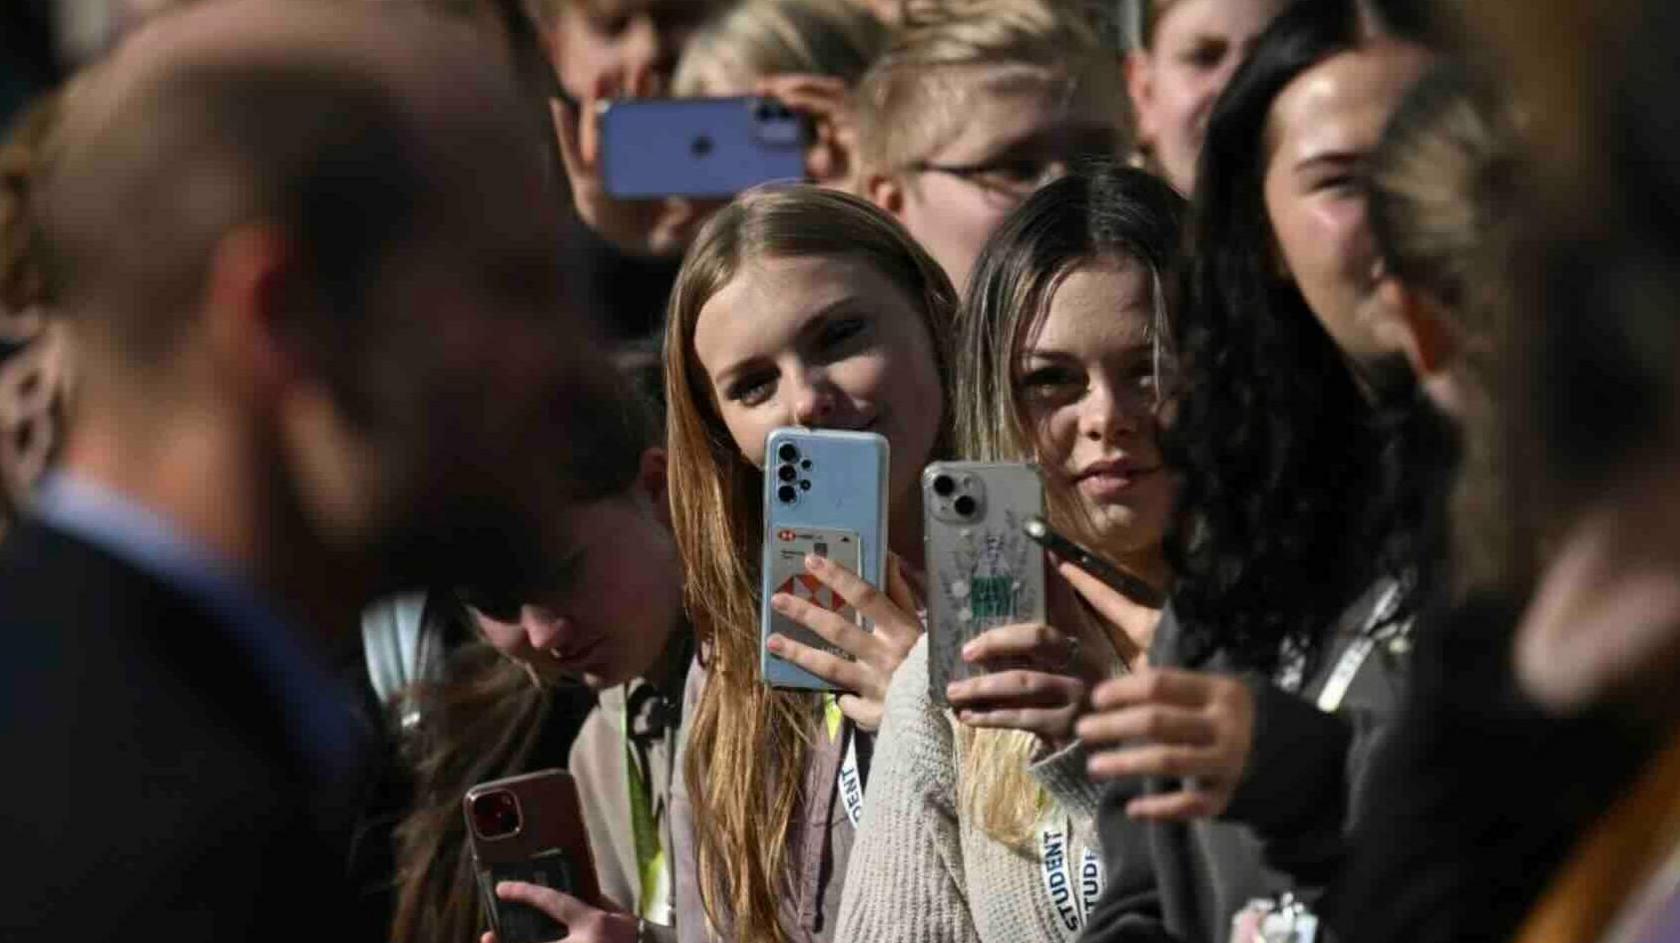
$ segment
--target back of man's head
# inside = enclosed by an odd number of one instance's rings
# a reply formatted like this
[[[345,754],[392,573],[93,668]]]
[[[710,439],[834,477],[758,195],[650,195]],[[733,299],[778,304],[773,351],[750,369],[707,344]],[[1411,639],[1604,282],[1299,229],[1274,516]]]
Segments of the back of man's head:
[[[290,330],[322,351],[343,346],[364,317],[385,262],[404,242],[449,237],[448,228],[472,215],[478,182],[534,169],[538,138],[526,138],[511,94],[469,39],[412,9],[336,9],[314,3],[242,2],[203,7],[172,15],[102,64],[69,99],[55,163],[41,203],[51,270],[66,313],[112,341],[135,366],[162,365],[197,313],[218,242],[238,227],[266,223],[285,235],[315,296],[289,299]],[[450,103],[440,85],[422,76],[422,64],[479,93]],[[246,17],[266,21],[261,34],[249,23],[218,36],[214,29]]]
[[[559,207],[543,162],[542,139],[520,104],[503,59],[464,28],[412,7],[285,0],[225,0],[158,17],[79,83],[68,99],[41,210],[50,276],[84,358],[79,426],[115,409],[167,424],[181,399],[213,406],[219,422],[250,427],[223,439],[255,441],[274,455],[283,493],[320,538],[362,548],[387,547],[378,564],[422,576],[413,563],[463,530],[512,546],[519,523],[564,470],[552,411],[570,370],[589,349],[563,278]],[[427,542],[400,530],[430,527]],[[124,435],[106,415],[105,433]]]

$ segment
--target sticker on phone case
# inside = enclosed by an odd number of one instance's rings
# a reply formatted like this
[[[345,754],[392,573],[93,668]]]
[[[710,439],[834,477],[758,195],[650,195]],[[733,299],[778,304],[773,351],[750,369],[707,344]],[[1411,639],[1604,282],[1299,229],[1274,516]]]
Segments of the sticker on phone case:
[[[965,637],[1018,621],[1018,612],[1033,611],[1036,601],[1033,587],[1021,578],[1036,548],[1024,535],[1013,512],[1005,512],[1003,528],[972,528],[964,530],[939,573],[940,584],[950,611],[963,627]]]
[[[856,623],[856,612],[841,596],[806,571],[804,560],[808,554],[827,558],[856,574],[860,570],[862,555],[859,537],[852,530],[800,527],[777,530],[772,557],[772,583],[778,593],[786,593]],[[778,613],[772,613],[772,630],[790,639],[841,657],[851,657],[803,626]]]

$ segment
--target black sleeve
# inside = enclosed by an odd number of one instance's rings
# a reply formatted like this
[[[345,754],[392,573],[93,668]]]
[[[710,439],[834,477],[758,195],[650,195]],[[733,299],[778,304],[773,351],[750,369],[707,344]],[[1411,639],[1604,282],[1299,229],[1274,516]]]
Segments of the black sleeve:
[[[1141,791],[1138,784],[1116,783],[1105,789],[1098,812],[1097,825],[1103,850],[1105,890],[1087,918],[1086,928],[1080,938],[1081,943],[1169,943],[1177,939],[1166,930],[1153,858],[1150,825],[1131,819],[1125,812],[1125,805]]]

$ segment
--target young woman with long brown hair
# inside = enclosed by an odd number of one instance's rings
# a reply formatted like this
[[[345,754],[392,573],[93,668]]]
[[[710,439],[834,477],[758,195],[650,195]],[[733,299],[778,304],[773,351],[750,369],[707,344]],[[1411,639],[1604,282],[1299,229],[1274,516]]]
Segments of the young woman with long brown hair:
[[[919,473],[928,460],[945,455],[950,436],[948,338],[955,293],[939,268],[892,219],[861,200],[833,191],[805,186],[752,192],[710,219],[687,256],[673,296],[665,341],[672,507],[686,574],[686,599],[701,651],[688,695],[685,782],[672,797],[682,939],[823,940],[833,935],[841,884],[855,829],[835,794],[836,777],[854,737],[866,762],[870,744],[858,729],[877,725],[887,684],[921,631],[905,562],[921,557]],[[760,677],[758,572],[764,442],[772,428],[789,425],[876,431],[889,441],[890,564],[888,586],[874,589],[832,564],[811,571],[874,623],[873,634],[779,596],[776,608],[857,657],[848,661],[777,637],[772,652],[851,691],[837,699],[768,688]]]

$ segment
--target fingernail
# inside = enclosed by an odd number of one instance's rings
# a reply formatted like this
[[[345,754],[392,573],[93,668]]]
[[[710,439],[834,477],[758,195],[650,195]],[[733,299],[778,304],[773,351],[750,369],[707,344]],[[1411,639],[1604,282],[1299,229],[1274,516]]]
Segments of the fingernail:
[[[959,698],[961,689],[961,682],[952,682],[947,685],[946,693],[948,699]]]
[[[779,612],[785,612],[789,607],[789,600],[785,594],[776,594],[771,597],[770,602],[773,609]]]
[[[778,635],[771,635],[767,641],[767,647],[771,652],[779,655],[784,653],[785,643],[782,636]]]
[[[818,556],[814,554],[807,554],[805,557],[805,564],[809,570],[820,570],[827,566],[828,562],[826,558]]]
[[[971,660],[979,649],[976,643],[971,642],[964,645],[961,651],[962,657],[966,660]]]

